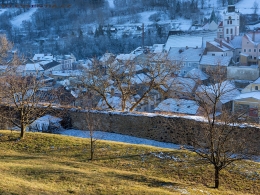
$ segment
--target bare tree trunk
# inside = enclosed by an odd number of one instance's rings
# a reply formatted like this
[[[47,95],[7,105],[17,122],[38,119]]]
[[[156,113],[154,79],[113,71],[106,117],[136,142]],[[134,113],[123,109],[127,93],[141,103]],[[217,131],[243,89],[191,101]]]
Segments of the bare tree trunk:
[[[21,124],[21,129],[20,138],[22,138],[22,139],[25,137],[26,127],[27,126],[22,123]]]
[[[90,146],[90,160],[93,160],[94,152],[94,142],[93,144],[94,141],[92,135],[90,138],[90,143],[91,141]]]
[[[215,186],[213,187],[218,188],[219,186],[219,171],[218,167],[215,167]]]

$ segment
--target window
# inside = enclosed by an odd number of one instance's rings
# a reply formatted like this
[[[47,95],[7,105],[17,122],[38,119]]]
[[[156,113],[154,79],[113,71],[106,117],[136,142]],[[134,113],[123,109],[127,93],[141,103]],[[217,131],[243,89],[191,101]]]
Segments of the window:
[[[249,49],[249,52],[251,52],[251,49]]]
[[[232,20],[230,20],[230,24],[232,24]]]
[[[258,86],[255,86],[255,90],[258,90]]]
[[[226,34],[230,33],[229,32],[229,29],[226,29]]]
[[[230,34],[233,34],[233,29],[230,29]]]
[[[256,60],[256,57],[254,57],[254,60]]]
[[[246,52],[246,49],[244,49],[244,52]]]
[[[254,52],[256,52],[256,49],[254,49]]]
[[[215,56],[214,52],[212,55],[213,56]]]

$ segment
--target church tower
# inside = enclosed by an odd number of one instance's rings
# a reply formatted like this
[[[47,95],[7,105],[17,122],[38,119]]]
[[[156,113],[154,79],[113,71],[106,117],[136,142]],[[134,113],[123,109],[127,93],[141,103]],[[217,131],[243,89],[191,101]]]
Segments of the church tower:
[[[240,17],[240,13],[237,11],[236,10],[234,5],[228,5],[227,11],[225,12],[224,13],[223,25],[222,29],[223,31],[223,38],[227,41],[232,40],[234,36],[238,36],[239,35]]]

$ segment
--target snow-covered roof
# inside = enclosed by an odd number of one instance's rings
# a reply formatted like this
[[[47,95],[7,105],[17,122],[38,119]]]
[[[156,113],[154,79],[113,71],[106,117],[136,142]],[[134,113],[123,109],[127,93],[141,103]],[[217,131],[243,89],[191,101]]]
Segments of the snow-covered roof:
[[[194,88],[196,84],[196,81],[195,80],[190,78],[177,77],[175,78],[171,78],[167,80],[167,85],[171,90],[171,88],[175,90],[175,91],[182,92],[192,92],[192,91]],[[164,91],[165,89],[168,90],[165,87],[161,86],[161,87]]]
[[[100,61],[105,63],[106,62],[112,58],[115,57],[114,54],[110,53],[106,53],[104,54],[103,54],[99,60],[100,60]]]
[[[116,110],[122,110],[121,103],[122,101],[120,97],[114,96],[109,96],[111,97],[107,97],[107,100],[110,105]],[[97,107],[101,109],[109,109],[109,108],[106,103],[103,99],[100,99],[99,103],[98,103]],[[126,110],[130,109],[131,105],[132,104],[128,101],[126,101]]]
[[[248,57],[250,55],[245,53],[240,53],[241,57],[242,56]]]
[[[190,77],[188,78],[198,79],[202,81],[208,79],[209,77],[208,75],[201,70],[196,68],[193,69],[186,73],[184,77]]]
[[[260,32],[258,31],[254,32],[250,32],[244,35],[249,39],[249,40],[255,43],[260,43]]]
[[[195,101],[182,99],[176,99],[170,98],[163,101],[154,109],[155,111],[166,112],[180,113],[185,114],[190,114],[195,115],[197,112],[199,108],[199,107]]]
[[[81,76],[83,74],[82,71],[73,70],[75,71],[70,70],[66,70],[64,71],[52,71],[52,73],[51,74],[55,76],[63,76],[65,77],[72,76],[70,77],[75,76]]]
[[[33,61],[42,60],[43,60],[44,56],[44,54],[35,54],[33,58]]]
[[[169,51],[171,47],[185,48],[187,45],[187,47],[196,48],[201,48],[202,46],[202,37],[194,36],[186,36],[188,35],[180,36],[176,35],[173,35],[169,36],[164,49],[167,51]]]
[[[258,79],[253,82],[255,84],[260,84],[260,76]]]
[[[225,52],[226,51],[230,51],[230,49],[226,47],[222,44],[222,46],[220,45],[221,44],[215,41],[211,41],[207,43],[210,44],[214,46],[216,48],[214,49],[212,48],[211,50],[211,47],[206,48],[209,50],[207,51],[212,51],[213,50],[218,52],[219,51]],[[215,50],[216,49],[218,50]]]
[[[164,44],[154,44],[152,48],[153,49],[153,53],[159,53],[163,52],[164,46]]]
[[[213,65],[213,66],[217,65],[224,66],[228,66],[230,64],[231,60],[232,57],[230,56],[217,56],[203,55],[200,62],[200,65]]]
[[[133,54],[120,54],[116,56],[116,60],[122,60],[123,61],[132,60],[137,56]]]
[[[208,86],[202,85],[198,87],[197,92],[200,92],[210,94],[218,95],[219,92],[220,94],[220,101],[224,104],[230,101],[234,100],[234,98],[240,94],[240,92],[235,86],[233,82],[229,81],[225,81],[221,83],[217,83],[213,85]]]
[[[171,60],[177,60],[186,61],[199,62],[203,53],[204,49],[200,48],[185,48],[171,47],[168,53],[168,59]]]
[[[150,79],[146,74],[142,73],[138,74],[137,74],[132,78],[131,82],[132,80],[132,83],[139,84],[147,82],[151,81],[150,80]]]
[[[234,98],[234,100],[238,100],[242,99],[251,98],[258,100],[260,100],[260,91],[253,91],[255,92],[242,93]]]
[[[27,71],[43,71],[44,70],[40,64],[39,63],[36,63],[32,64],[26,64],[24,70]]]
[[[230,42],[234,48],[239,49],[237,48],[242,48],[242,36],[233,36],[235,37],[231,40],[230,41]]]

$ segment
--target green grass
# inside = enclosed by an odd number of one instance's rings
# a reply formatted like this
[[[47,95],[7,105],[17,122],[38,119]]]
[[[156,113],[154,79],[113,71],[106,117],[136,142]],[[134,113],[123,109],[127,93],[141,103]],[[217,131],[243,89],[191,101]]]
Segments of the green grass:
[[[170,194],[191,194],[198,195],[202,194],[221,195],[225,195],[260,194],[260,164],[249,161],[245,161],[237,162],[221,172],[220,189],[213,189],[213,171],[212,167],[192,153],[184,150],[172,150],[136,145],[102,141],[98,141],[94,161],[89,161],[89,139],[69,137],[57,135],[36,133],[27,133],[25,140],[18,140],[19,134],[15,132],[5,131],[0,131],[0,153],[1,157],[0,176],[0,194],[78,194]]]

